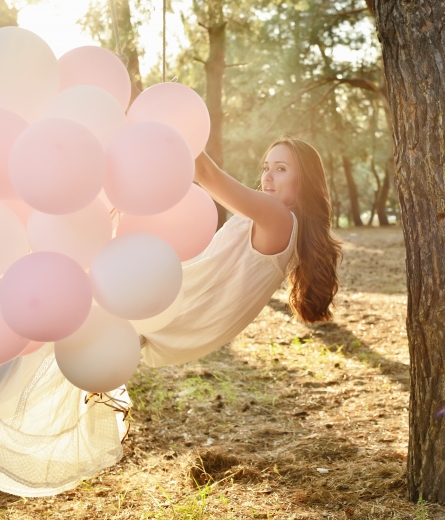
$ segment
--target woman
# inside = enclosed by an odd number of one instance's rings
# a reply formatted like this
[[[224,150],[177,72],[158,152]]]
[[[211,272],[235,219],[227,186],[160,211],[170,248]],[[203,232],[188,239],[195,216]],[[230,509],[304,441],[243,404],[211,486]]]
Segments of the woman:
[[[286,277],[289,276],[289,301],[291,309],[306,322],[326,321],[332,318],[330,307],[338,288],[337,263],[341,253],[340,243],[331,236],[330,227],[331,211],[327,186],[321,159],[315,149],[306,143],[286,135],[270,145],[264,157],[260,191],[249,189],[219,169],[204,152],[196,161],[195,181],[202,185],[214,199],[236,214],[217,233],[209,246],[196,261],[183,269],[184,302],[177,318],[162,330],[148,335],[144,355],[146,362],[152,366],[182,363],[205,355],[228,342],[243,330],[259,313]]]

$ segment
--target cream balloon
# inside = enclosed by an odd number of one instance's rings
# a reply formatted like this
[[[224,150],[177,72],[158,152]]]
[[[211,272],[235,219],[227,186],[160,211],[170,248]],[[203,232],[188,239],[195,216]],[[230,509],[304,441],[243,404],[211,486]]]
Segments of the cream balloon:
[[[145,320],[131,320],[131,322],[139,334],[145,335],[161,329],[165,327],[175,319],[181,308],[184,297],[184,292],[182,287],[176,299],[166,310],[159,314]]]
[[[0,203],[0,276],[4,274],[7,269],[17,260],[27,254],[29,250],[29,246],[25,228],[17,215],[11,209]]]
[[[55,355],[58,366],[65,377],[75,386],[88,392],[99,393],[108,392],[121,386],[130,378],[137,368],[140,358],[140,344],[137,332],[129,322],[111,315],[98,306],[93,306],[86,321],[74,334],[63,340],[55,343]]]
[[[177,297],[182,284],[182,268],[179,258],[173,249],[168,243],[156,236],[148,233],[131,233],[116,238],[108,242],[99,252],[91,263],[89,272],[93,290],[93,296],[99,305],[112,314],[125,319],[137,320],[153,317],[167,309]]]
[[[59,89],[59,72],[57,60],[52,50],[42,38],[28,30],[16,27],[2,27],[0,31],[0,69],[1,73],[0,92],[0,108],[4,108],[17,114],[30,123],[34,122],[40,118],[46,105],[57,93]]]
[[[32,251],[56,251],[72,258],[84,268],[88,268],[94,257],[99,251],[112,237],[112,222],[111,217],[104,203],[96,198],[89,206],[75,213],[64,215],[51,215],[34,210],[29,217],[27,225],[28,238]]]
[[[127,125],[127,121],[125,113],[118,101],[108,92],[100,88],[89,85],[79,85],[64,90],[52,99],[47,106],[44,113],[44,118],[63,118],[75,121],[87,127],[98,139],[105,146],[113,135],[120,129]]]

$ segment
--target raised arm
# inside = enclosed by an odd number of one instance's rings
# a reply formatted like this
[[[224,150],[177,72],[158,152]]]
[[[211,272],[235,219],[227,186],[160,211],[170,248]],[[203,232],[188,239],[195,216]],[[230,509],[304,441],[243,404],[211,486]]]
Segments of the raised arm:
[[[287,206],[282,202],[269,194],[251,189],[243,185],[220,169],[204,151],[196,160],[195,180],[218,202],[232,212],[241,214],[253,220],[255,224],[252,240],[253,247],[264,254],[275,254],[284,250],[288,246],[293,224],[292,214]]]

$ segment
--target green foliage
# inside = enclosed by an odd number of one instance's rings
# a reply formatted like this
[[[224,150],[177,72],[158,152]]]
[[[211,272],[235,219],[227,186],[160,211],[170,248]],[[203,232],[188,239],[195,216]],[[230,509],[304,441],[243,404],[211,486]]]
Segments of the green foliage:
[[[166,504],[169,505],[168,510],[161,506],[154,511],[149,511],[141,518],[147,518],[160,520],[164,519],[179,520],[216,520],[214,516],[208,514],[206,509],[208,498],[212,493],[213,488],[209,483],[202,487],[198,487],[198,491],[188,496],[176,504],[162,486],[157,484],[166,500]]]
[[[204,64],[208,56],[208,25],[222,22],[214,13],[222,13],[226,28],[226,67],[223,99],[225,168],[234,176],[251,187],[256,187],[259,171],[259,162],[268,143],[283,133],[290,133],[313,144],[320,152],[324,161],[332,198],[337,208],[338,218],[342,215],[349,216],[350,209],[341,156],[346,154],[352,162],[362,208],[369,209],[373,204],[377,183],[370,164],[374,160],[375,170],[382,184],[387,160],[391,153],[391,143],[387,126],[381,84],[383,79],[379,47],[370,16],[362,4],[354,0],[342,0],[331,4],[318,0],[300,0],[288,3],[281,0],[265,0],[261,2],[224,0],[193,0],[193,16],[183,15],[184,28],[190,43],[178,56],[175,72],[182,82],[194,88],[203,96],[205,89]],[[396,204],[392,197],[390,205]]]
[[[17,20],[18,10],[14,7],[7,4],[5,0],[0,0],[0,27],[13,26],[17,26]]]
[[[429,511],[428,513],[427,503],[423,500],[421,496],[420,495],[419,501],[418,499],[417,506],[418,508],[416,513],[415,520],[430,520]]]

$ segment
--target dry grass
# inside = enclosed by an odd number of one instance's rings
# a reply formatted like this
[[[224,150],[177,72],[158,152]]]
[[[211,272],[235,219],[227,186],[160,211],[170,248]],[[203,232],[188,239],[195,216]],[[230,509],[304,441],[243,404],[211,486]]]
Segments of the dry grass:
[[[340,293],[334,323],[306,326],[298,323],[288,314],[283,291],[278,291],[259,317],[229,345],[201,360],[181,366],[158,369],[141,368],[130,384],[134,405],[132,426],[122,461],[74,490],[52,498],[27,500],[0,494],[0,519],[139,519],[238,520],[255,518],[292,520],[309,519],[418,519],[445,518],[445,508],[426,504],[411,504],[406,500],[405,477],[407,444],[408,356],[405,323],[404,249],[401,229],[369,229],[341,230],[346,258],[342,268],[343,286]]]

